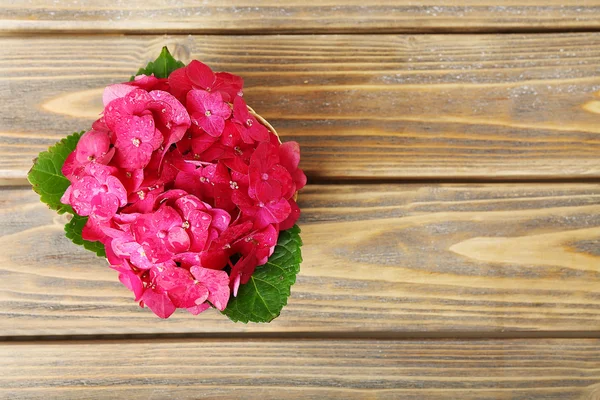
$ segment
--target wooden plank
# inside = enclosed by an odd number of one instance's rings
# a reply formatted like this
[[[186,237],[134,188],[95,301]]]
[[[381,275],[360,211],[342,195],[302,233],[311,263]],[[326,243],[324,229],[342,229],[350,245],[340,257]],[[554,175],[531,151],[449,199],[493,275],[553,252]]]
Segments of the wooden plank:
[[[600,184],[561,184],[517,185],[355,185],[309,186],[300,196],[304,262],[287,308],[274,323],[262,325],[233,324],[212,309],[197,317],[179,311],[166,322],[139,308],[103,260],[72,244],[63,234],[64,218],[47,209],[29,189],[0,190],[0,336],[87,334],[234,332],[381,332],[389,334],[401,332],[469,332],[497,334],[505,332],[528,331],[554,332],[559,331],[594,332],[600,329]]]
[[[219,70],[229,70],[245,77],[247,88],[245,95],[251,105],[274,124],[285,139],[297,139],[303,147],[303,166],[311,179],[370,178],[419,178],[508,179],[599,178],[600,88],[600,33],[543,35],[450,35],[394,36],[386,35],[145,37],[88,36],[72,37],[0,37],[0,100],[4,106],[0,118],[0,178],[23,180],[34,156],[66,134],[89,127],[101,110],[101,93],[104,86],[127,78],[140,64],[157,55],[162,45],[170,45],[180,59],[200,58]]]
[[[597,399],[600,392],[600,340],[551,340],[536,340],[463,341],[455,340],[413,341],[222,340],[147,341],[77,342],[0,344],[0,396],[9,399],[100,399],[123,398],[132,399],[166,398],[189,399],[207,398],[282,399],[514,399]]]
[[[193,0],[130,0],[127,4],[117,3],[112,5],[101,0],[65,1],[58,3],[47,0],[16,0],[0,5],[0,30],[7,32],[132,32],[181,33],[231,33],[250,32],[273,33],[308,32],[393,32],[397,33],[416,32],[462,32],[571,30],[600,29],[600,1],[592,0],[570,4],[561,0],[376,0],[366,3],[361,0],[345,0],[311,1],[289,0],[283,3],[271,0],[210,0],[200,3]]]

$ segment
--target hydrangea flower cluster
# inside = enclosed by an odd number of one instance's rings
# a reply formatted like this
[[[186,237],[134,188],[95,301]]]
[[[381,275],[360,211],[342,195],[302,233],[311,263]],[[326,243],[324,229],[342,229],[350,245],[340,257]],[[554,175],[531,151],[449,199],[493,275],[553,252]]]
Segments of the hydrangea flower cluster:
[[[299,217],[300,211],[295,201],[296,192],[306,184],[306,177],[299,167],[300,154],[297,142],[280,143],[278,137],[250,112],[242,96],[243,80],[238,76],[222,72],[215,73],[200,61],[193,61],[185,67],[173,71],[168,78],[140,75],[130,82],[108,86],[103,93],[104,113],[80,139],[75,150],[66,159],[62,171],[71,183],[60,202],[70,205],[78,215],[89,217],[82,233],[84,240],[103,242],[111,268],[119,272],[119,280],[133,292],[141,307],[146,306],[161,318],[167,318],[179,307],[197,315],[211,306],[224,311],[231,295],[236,296],[240,285],[248,282],[256,267],[265,263],[274,250],[280,231],[291,228]]]

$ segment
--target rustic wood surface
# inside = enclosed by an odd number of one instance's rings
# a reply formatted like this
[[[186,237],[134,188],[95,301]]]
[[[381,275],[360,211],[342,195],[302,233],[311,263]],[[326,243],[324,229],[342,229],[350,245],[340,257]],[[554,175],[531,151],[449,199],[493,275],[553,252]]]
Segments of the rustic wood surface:
[[[326,179],[378,178],[395,179],[600,179],[600,96],[600,33],[539,35],[380,35],[125,37],[116,36],[0,37],[0,99],[4,107],[0,117],[0,178],[5,182],[15,179],[22,183],[35,155],[66,134],[88,128],[101,111],[101,91],[107,84],[124,80],[143,63],[156,56],[162,45],[169,44],[177,56],[185,60],[200,58],[218,70],[229,70],[242,75],[247,83],[246,98],[255,109],[274,124],[284,139],[300,141],[303,152],[302,163],[313,183]]]
[[[251,399],[422,399],[565,399],[596,400],[600,394],[600,340],[579,340],[413,341],[229,340],[139,341],[28,343],[0,345],[0,396],[10,400],[33,399],[162,399],[236,398]]]
[[[0,399],[270,399],[549,399],[600,400],[600,338],[600,316],[600,0],[372,0],[275,1],[271,0],[137,0],[110,2],[97,0],[15,0],[0,2],[0,378]],[[157,54],[165,44],[184,62],[195,58],[245,77],[247,102],[277,127],[284,140],[299,140],[310,185],[301,194],[304,263],[287,307],[273,324],[233,324],[211,309],[199,317],[178,312],[166,322],[139,308],[105,262],[67,241],[61,229],[66,220],[43,206],[24,180],[33,157],[66,134],[87,128],[101,110],[101,91],[106,84],[122,81]]]
[[[288,0],[281,2],[270,0],[206,0],[201,2],[193,0],[137,0],[110,2],[99,0],[65,0],[60,2],[48,0],[11,0],[0,5],[0,32],[103,32],[212,33],[272,33],[305,32],[309,33],[360,32],[492,32],[599,29],[600,0],[575,1],[553,0],[376,0],[366,2],[362,0]]]
[[[288,304],[281,317],[270,324],[233,324],[212,309],[198,318],[181,311],[166,321],[159,321],[147,310],[140,309],[103,260],[77,246],[63,236],[64,219],[39,202],[37,194],[26,188],[0,190],[0,336],[77,334],[239,332],[374,332],[449,332],[486,334],[526,330],[547,332],[600,330],[600,275],[600,184],[510,184],[470,185],[310,185],[300,196],[304,263]]]

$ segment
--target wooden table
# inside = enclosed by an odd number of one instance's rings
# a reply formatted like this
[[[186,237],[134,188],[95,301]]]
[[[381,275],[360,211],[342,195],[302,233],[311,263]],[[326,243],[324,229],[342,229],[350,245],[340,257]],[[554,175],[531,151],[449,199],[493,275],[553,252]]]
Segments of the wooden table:
[[[530,0],[327,0],[249,1],[131,0],[114,5],[99,0],[12,0],[0,5],[0,338],[0,399],[187,399],[210,398],[279,399],[600,399],[600,8],[600,1]],[[245,77],[247,102],[276,126],[284,140],[300,141],[310,185],[300,195],[305,260],[287,308],[277,320],[267,325],[234,324],[212,310],[196,318],[180,311],[166,322],[139,308],[103,261],[70,243],[61,230],[65,220],[43,206],[24,180],[33,157],[66,134],[89,126],[101,109],[101,90],[107,84],[122,81],[159,52],[167,44],[184,62],[197,57],[218,70],[228,70]]]

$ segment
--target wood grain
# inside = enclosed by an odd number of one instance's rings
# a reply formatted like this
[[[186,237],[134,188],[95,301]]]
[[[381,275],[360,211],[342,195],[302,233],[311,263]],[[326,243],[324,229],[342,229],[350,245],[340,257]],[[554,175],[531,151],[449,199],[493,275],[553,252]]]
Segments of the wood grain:
[[[201,2],[190,0],[132,0],[125,3],[112,3],[99,0],[70,0],[58,2],[47,0],[14,0],[0,5],[0,30],[6,32],[122,32],[193,33],[239,33],[258,32],[262,33],[317,32],[462,32],[571,30],[600,29],[600,1],[566,2],[562,0],[391,0],[374,0],[367,3],[361,0],[346,0],[310,1],[290,0],[280,2],[269,0],[209,0]]]
[[[600,184],[494,184],[490,185],[352,185],[310,186],[300,195],[304,263],[287,307],[273,324],[233,324],[212,309],[198,318],[179,311],[167,321],[158,320],[147,310],[140,309],[103,260],[70,243],[63,235],[64,218],[47,209],[32,191],[25,189],[3,189],[0,193],[0,336],[87,334],[238,332],[341,333],[348,332],[382,334],[436,332],[494,334],[522,331],[557,332],[597,332],[600,328]]]
[[[596,400],[600,392],[600,340],[575,340],[413,341],[256,340],[232,341],[198,340],[131,342],[77,342],[0,344],[0,396],[11,400],[56,399],[164,399],[234,398],[255,399],[431,399],[551,399]]]
[[[442,35],[400,36],[384,35],[126,37],[107,36],[53,37],[0,37],[0,100],[4,106],[0,118],[0,179],[23,181],[35,155],[68,133],[88,128],[101,111],[101,94],[103,86],[125,79],[142,64],[157,55],[161,46],[169,45],[180,59],[201,58],[217,70],[229,70],[246,78],[246,99],[259,113],[271,121],[285,140],[297,140],[302,144],[303,166],[311,179],[387,178],[392,179],[539,179],[600,178],[600,96],[600,33],[541,35]]]

